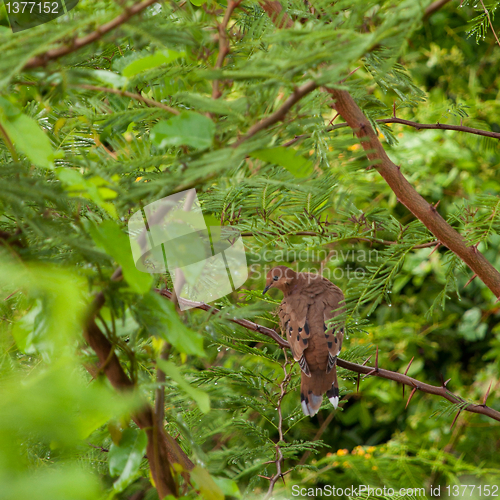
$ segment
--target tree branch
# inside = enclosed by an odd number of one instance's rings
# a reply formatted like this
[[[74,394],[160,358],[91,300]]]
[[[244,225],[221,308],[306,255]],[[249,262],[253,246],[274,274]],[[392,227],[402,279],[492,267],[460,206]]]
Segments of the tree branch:
[[[383,369],[378,367],[378,360],[375,368],[354,363],[337,358],[337,366],[357,373],[376,376],[397,382],[411,387],[416,391],[418,390],[425,393],[441,396],[454,404],[458,404],[462,405],[466,402],[462,398],[453,394],[446,389],[446,382],[440,387],[421,382],[404,374]],[[258,332],[272,339],[282,348],[289,348],[288,342],[281,337],[276,331],[245,319],[231,318],[222,311],[205,303],[199,303],[180,298],[179,302],[183,303],[192,307],[208,311],[212,314],[219,314],[226,319],[247,329]],[[471,404],[464,406],[462,410],[487,416],[495,420],[500,421],[500,412],[489,407],[485,404]],[[157,292],[170,299],[173,293],[166,289],[160,290],[156,289]]]
[[[109,93],[130,98],[141,102],[147,105],[152,107],[156,107],[164,110],[172,114],[177,115],[181,113],[178,110],[162,103],[142,96],[142,95],[122,90],[86,84],[80,84],[73,86],[75,87],[98,92],[102,92]]]
[[[451,0],[436,0],[436,1],[430,4],[425,10],[424,16],[424,20],[428,18],[442,7],[447,4]]]
[[[393,241],[383,240],[375,238],[357,237],[348,237],[341,240],[353,240],[367,242],[375,244],[390,245],[399,245],[402,243],[399,241]],[[298,231],[293,233],[293,236],[322,236],[326,237],[331,236],[336,237],[338,233],[323,233],[315,231]],[[435,240],[430,242],[429,242],[412,246],[413,249],[417,249],[435,247],[439,242]],[[278,231],[267,231],[265,232],[259,231],[258,234],[272,234],[270,235],[278,234],[282,235],[287,233],[283,233],[277,230]],[[243,237],[252,237],[257,233],[249,232],[244,232],[240,234]]]
[[[472,269],[498,299],[500,295],[500,274],[484,256],[473,246],[467,246],[467,240],[440,216],[435,207],[431,205],[419,194],[415,190],[402,174],[399,167],[390,160],[369,121],[347,91],[332,89],[327,89],[336,101],[335,108],[361,141],[361,145],[366,151],[368,159],[372,161],[375,167],[399,199],[434,235],[441,243],[452,251]]]
[[[178,463],[187,471],[192,470],[194,465],[175,440],[164,430],[163,422],[158,422],[156,415],[150,404],[146,403],[132,417],[138,426],[146,432],[148,440],[147,449],[147,455],[151,470],[159,496],[162,498],[169,494],[177,494],[177,485],[171,473],[170,464]],[[100,292],[95,298],[89,310],[85,324],[84,335],[85,339],[98,356],[100,364],[100,368],[117,391],[130,391],[136,386],[125,373],[111,343],[96,324],[94,319],[100,308],[104,305],[105,299],[104,293]],[[111,280],[118,281],[122,278],[122,271],[119,267],[114,273]]]
[[[382,123],[386,124],[393,123],[410,126],[418,130],[429,129],[450,130],[463,132],[498,139],[500,139],[500,133],[483,130],[460,125],[461,126],[454,125],[437,123],[435,124],[423,124],[411,121],[392,117],[394,118],[376,120],[377,123]],[[330,129],[340,128],[338,125],[346,125],[342,124],[338,124]]]
[[[460,125],[460,126],[455,125],[438,123],[434,124],[424,124],[412,121],[394,117],[391,118],[374,120],[377,123],[389,124],[393,123],[410,126],[418,130],[430,129],[447,130],[459,131],[476,135],[500,139],[500,133],[488,131]],[[296,136],[292,139],[284,144],[285,147],[291,146],[300,140],[311,136],[311,134],[302,134]],[[336,124],[329,127],[325,130],[328,132],[348,127],[348,123],[344,122],[342,123]]]
[[[489,12],[486,7],[483,1],[484,0],[480,0],[480,2],[487,17],[489,25],[492,31],[498,45],[500,46],[500,40],[499,40],[492,23]]]
[[[469,266],[472,270],[499,299],[500,297],[500,274],[482,254],[478,251],[476,246],[467,246],[467,240],[440,216],[435,207],[431,205],[419,194],[415,190],[402,174],[399,167],[390,160],[371,125],[367,118],[347,91],[335,89],[325,89],[334,97],[336,110],[359,138],[369,160],[373,161],[374,165],[399,199],[434,235],[440,242],[452,251]],[[286,23],[286,27],[290,27],[290,23]]]
[[[227,32],[227,27],[232,14],[237,7],[238,7],[242,0],[232,1],[234,0],[228,0],[227,6],[222,23],[218,24],[219,40],[219,52],[215,66],[216,70],[222,68],[225,57],[230,53],[230,47]],[[219,80],[217,78],[213,83],[212,99],[218,99],[222,95],[219,88],[220,84]]]
[[[71,44],[59,47],[33,57],[24,65],[23,69],[30,69],[41,66],[45,66],[49,61],[54,60],[74,52],[87,45],[99,39],[109,32],[121,25],[157,1],[158,0],[144,0],[143,2],[135,4],[131,7],[127,7],[124,12],[109,22],[99,27],[93,32],[83,37],[74,39]]]
[[[283,8],[280,2],[276,0],[264,0],[260,1],[260,5],[264,10],[275,26],[280,29],[285,28],[292,28],[294,24],[292,19],[291,19]]]
[[[235,148],[261,131],[284,119],[284,118],[293,105],[303,98],[304,96],[313,91],[319,86],[315,81],[309,81],[300,87],[296,88],[290,96],[286,100],[284,104],[276,111],[266,118],[255,124],[248,130],[247,134],[236,141],[232,146]]]

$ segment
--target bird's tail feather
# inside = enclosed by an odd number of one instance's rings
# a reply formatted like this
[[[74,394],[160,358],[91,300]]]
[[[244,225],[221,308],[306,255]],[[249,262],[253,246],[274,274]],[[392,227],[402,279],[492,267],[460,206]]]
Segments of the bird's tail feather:
[[[330,389],[326,392],[327,396],[334,407],[336,409],[337,409],[339,400],[339,389],[337,377],[336,370],[335,371],[334,380]]]
[[[312,417],[318,412],[323,400],[323,394],[318,395],[313,392],[315,384],[313,378],[307,377],[302,374],[301,379],[301,404],[304,415]]]
[[[325,387],[323,386],[322,390],[318,391],[318,381],[313,377],[307,377],[302,372],[301,381],[301,404],[303,412],[306,416],[312,417],[318,412],[323,400],[323,390],[336,410],[339,402],[339,388],[335,366],[333,372],[333,382],[329,389],[325,391]],[[321,394],[317,394],[317,392],[321,392]]]

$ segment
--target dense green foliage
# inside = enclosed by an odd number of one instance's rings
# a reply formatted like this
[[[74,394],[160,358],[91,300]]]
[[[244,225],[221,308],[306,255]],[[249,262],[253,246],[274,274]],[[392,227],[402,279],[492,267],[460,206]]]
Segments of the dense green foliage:
[[[278,262],[300,270],[319,269],[346,292],[348,337],[341,358],[361,363],[379,347],[380,366],[401,373],[414,356],[408,375],[435,385],[451,377],[448,389],[466,400],[479,403],[493,380],[488,404],[498,410],[498,370],[500,366],[500,308],[491,292],[477,278],[464,288],[472,272],[444,247],[413,248],[436,239],[401,203],[366,158],[349,127],[328,129],[336,113],[322,86],[348,89],[371,120],[396,116],[422,123],[451,123],[500,132],[500,51],[480,4],[452,2],[422,21],[428,2],[380,0],[290,1],[285,8],[296,24],[289,30],[277,30],[258,3],[244,1],[234,12],[227,28],[231,50],[222,68],[216,68],[219,45],[217,26],[223,19],[226,3],[157,3],[99,40],[44,67],[22,70],[32,57],[93,30],[123,12],[119,2],[84,0],[65,17],[13,35],[3,11],[0,34],[0,238],[1,340],[0,375],[0,499],[158,498],[145,458],[146,436],[129,418],[143,398],[155,401],[157,366],[165,371],[165,427],[194,461],[208,471],[217,485],[207,482],[201,467],[184,493],[189,498],[262,497],[274,473],[280,426],[284,437],[279,443],[287,476],[275,484],[274,494],[289,499],[293,485],[345,487],[362,484],[398,488],[464,484],[500,484],[500,471],[496,457],[500,434],[497,421],[463,411],[450,429],[458,407],[436,397],[416,392],[406,410],[401,385],[375,377],[364,379],[356,391],[357,374],[340,369],[342,406],[335,413],[326,399],[322,411],[312,419],[302,416],[298,391],[300,370],[271,339],[230,322],[228,318],[243,318],[278,329],[275,312],[282,295],[275,291],[263,297],[264,273]],[[242,289],[213,303],[223,311],[216,315],[194,309],[181,313],[153,288],[173,288],[170,277],[137,272],[128,251],[127,222],[131,213],[160,198],[195,186],[208,224],[234,225],[244,234],[250,277]],[[378,126],[385,149],[417,191],[431,203],[440,202],[438,211],[499,269],[500,215],[500,150],[496,139],[444,130],[418,131],[395,124]],[[123,366],[138,388],[133,394],[118,394],[96,366],[95,353],[83,342],[82,329],[94,294],[103,291],[106,299],[96,322],[113,344]],[[282,120],[233,146],[254,125],[280,108],[295,88],[313,79],[320,87],[304,96]],[[163,108],[123,95],[123,91],[163,103]],[[118,265],[124,270],[124,281],[110,280]],[[486,2],[494,26],[497,2]],[[222,97],[212,99],[214,81],[218,80]],[[168,362],[158,357],[170,345]]]

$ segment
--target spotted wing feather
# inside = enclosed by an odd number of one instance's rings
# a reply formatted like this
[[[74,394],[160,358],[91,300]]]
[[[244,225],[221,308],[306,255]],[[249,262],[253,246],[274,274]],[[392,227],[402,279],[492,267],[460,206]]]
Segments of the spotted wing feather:
[[[307,315],[309,307],[309,301],[298,295],[284,298],[280,306],[279,313],[282,331],[286,334],[286,338],[290,345],[294,359],[299,362],[302,372],[309,377],[310,373],[304,354],[309,344],[310,329],[307,320]]]

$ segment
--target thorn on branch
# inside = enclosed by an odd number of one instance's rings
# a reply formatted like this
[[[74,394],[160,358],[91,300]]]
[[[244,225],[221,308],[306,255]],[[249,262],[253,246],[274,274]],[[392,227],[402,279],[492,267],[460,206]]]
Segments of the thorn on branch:
[[[442,388],[446,389],[447,384],[448,384],[451,379],[451,378],[445,381],[444,382],[444,378],[442,374],[440,374],[441,382],[441,384]]]
[[[450,427],[450,431],[452,429],[458,418],[462,411],[462,409],[459,409]]]
[[[339,115],[339,113],[336,113],[336,114],[329,123],[329,126],[331,126],[335,120]]]
[[[368,361],[370,360],[373,355],[370,355],[362,364],[362,366],[365,366]]]
[[[465,289],[477,276],[477,274],[474,274],[467,282],[464,286]]]
[[[410,361],[404,373],[405,377],[406,376],[412,363],[414,359],[414,356],[413,356]],[[403,398],[405,394],[405,384],[403,384]]]
[[[418,389],[418,388],[419,387],[415,386],[410,394],[410,395],[406,404],[405,408],[406,410],[413,396]]]
[[[379,369],[378,364],[378,346],[377,346],[375,362],[375,367],[363,377],[363,380],[367,377],[374,374],[378,373]],[[368,358],[363,365],[367,362],[370,358]]]
[[[430,207],[431,211],[436,212],[437,210],[438,205],[439,207],[440,201],[441,200],[438,200],[438,202],[434,205],[430,205]]]
[[[483,399],[482,406],[486,406],[486,402],[489,395],[492,383],[491,381],[489,385],[489,386],[485,394]]]
[[[438,242],[430,253],[429,256],[429,257],[438,249],[441,244],[441,242]]]

